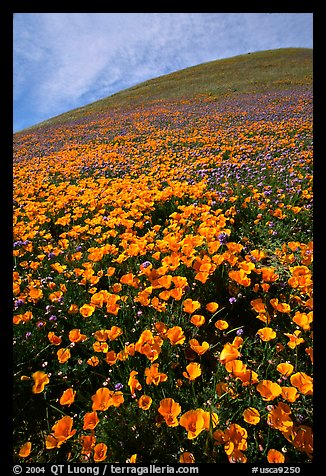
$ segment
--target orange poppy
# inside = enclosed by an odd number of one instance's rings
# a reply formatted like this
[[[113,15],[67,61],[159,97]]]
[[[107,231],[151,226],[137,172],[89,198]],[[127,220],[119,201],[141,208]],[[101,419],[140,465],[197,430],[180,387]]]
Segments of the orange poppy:
[[[277,397],[282,393],[282,389],[281,388],[278,384],[273,382],[269,380],[261,380],[256,387],[257,391],[262,395],[263,400],[268,401],[274,400]]]
[[[304,330],[310,330],[310,324],[312,323],[313,319],[313,315],[312,311],[307,314],[308,313],[304,313],[297,311],[292,319],[293,323],[294,322]]]
[[[57,351],[57,355],[59,363],[62,364],[68,361],[68,360],[71,356],[71,353],[69,348],[61,348]]]
[[[240,353],[237,347],[230,343],[226,343],[221,351],[219,359],[222,364],[224,364],[239,357]]]
[[[56,336],[54,332],[49,332],[48,334],[48,338],[51,343],[51,344],[56,345],[56,346],[61,344],[62,338],[61,336]]]
[[[96,427],[99,422],[99,419],[96,411],[92,411],[94,412],[89,412],[84,415],[84,422],[83,429],[86,430],[92,430]]]
[[[191,300],[193,299],[187,298],[183,303],[183,311],[190,314],[194,313],[195,311],[201,307],[201,304],[197,301]]]
[[[95,394],[91,397],[92,402],[93,400],[92,409],[94,411],[104,411],[108,409],[110,405],[111,401],[111,392],[108,388],[104,387],[102,387],[97,390]]]
[[[19,455],[21,458],[25,458],[29,456],[31,452],[32,444],[32,443],[28,441],[29,442],[27,442],[21,446],[19,453]]]
[[[186,338],[184,334],[183,329],[179,326],[175,326],[167,330],[166,335],[172,345],[179,345],[183,344]]]
[[[196,326],[197,327],[198,327],[202,326],[205,322],[205,317],[201,315],[196,315],[198,314],[191,316],[190,322]]]
[[[152,364],[150,368],[146,368],[145,371],[146,380],[146,384],[150,385],[152,383],[157,386],[160,382],[163,382],[167,380],[168,376],[165,374],[158,371],[158,369],[159,363],[154,363],[156,364]]]
[[[287,401],[292,403],[296,401],[299,396],[297,389],[294,387],[289,387],[283,386],[282,389],[282,393],[281,395],[283,399]]]
[[[89,456],[91,453],[94,446],[96,442],[96,438],[93,434],[91,435],[86,435],[88,436],[82,435],[81,437],[81,441],[82,445],[81,454]]]
[[[49,377],[48,376],[45,372],[41,371],[38,371],[32,374],[32,378],[34,379],[34,384],[32,388],[33,393],[39,393],[43,392],[45,385],[47,385],[50,381]]]
[[[195,410],[190,410],[183,414],[180,418],[180,425],[184,427],[188,433],[187,435],[188,439],[194,439],[205,429],[205,425],[204,410],[200,409]]]
[[[262,341],[267,342],[276,338],[276,333],[273,329],[269,327],[264,327],[266,328],[262,328],[257,331],[257,335],[259,336]]]
[[[138,406],[143,410],[148,410],[150,407],[152,403],[152,399],[151,397],[146,395],[142,395],[139,399],[138,402]]]
[[[189,380],[192,381],[194,380],[201,375],[201,368],[199,363],[192,362],[186,366],[186,372],[183,372],[183,376]]]
[[[97,356],[93,356],[91,357],[85,362],[89,365],[94,367],[98,365],[99,363],[99,358]]]
[[[298,389],[302,394],[307,395],[313,395],[313,378],[309,376],[303,372],[297,372],[290,377],[290,381],[292,385]]]
[[[243,417],[246,422],[250,424],[255,425],[259,423],[260,419],[260,415],[258,410],[252,407],[248,407],[243,413]]]
[[[105,361],[111,366],[115,364],[118,358],[117,354],[112,350],[107,352],[105,357]]]
[[[267,418],[267,424],[283,433],[286,433],[293,428],[293,422],[290,416],[291,410],[289,406],[285,403],[279,402],[277,406],[273,407],[269,412]]]
[[[95,309],[95,307],[91,305],[88,304],[84,304],[79,310],[80,313],[84,318],[89,317],[94,313]]]
[[[131,455],[129,459],[125,462],[132,464],[136,463],[137,459],[137,453],[132,455]]]
[[[76,433],[76,429],[72,430],[73,423],[73,419],[69,416],[64,416],[54,424],[53,428],[52,426],[53,433],[47,436],[46,441],[46,449],[53,449],[59,447]]]
[[[62,395],[59,401],[60,404],[63,405],[71,405],[74,401],[76,393],[77,392],[72,389],[74,388],[70,388],[66,390],[65,390]]]
[[[106,331],[106,333],[109,339],[112,341],[118,338],[123,332],[121,328],[115,325],[111,327],[111,329]]]
[[[293,372],[294,368],[295,367],[291,364],[287,362],[283,363],[278,364],[277,369],[283,376],[288,377]]]
[[[283,333],[289,338],[289,342],[286,344],[292,349],[294,349],[299,345],[304,342],[304,339],[300,337],[301,331],[299,330],[295,330],[293,334],[287,333]]]
[[[105,460],[106,459],[107,451],[107,445],[103,443],[99,443],[94,446],[94,454],[93,456],[94,462],[100,462]]]
[[[207,310],[212,313],[215,313],[219,307],[219,304],[215,302],[211,302],[207,304],[206,307]]]
[[[278,464],[286,462],[285,461],[285,457],[282,453],[277,450],[273,449],[268,450],[267,459],[269,463],[274,463]]]
[[[220,330],[224,330],[228,328],[229,327],[229,323],[228,325],[227,321],[223,320],[219,320],[215,322],[215,327]]]
[[[189,452],[184,452],[180,455],[179,462],[184,464],[187,463],[195,463],[195,459],[193,454]]]
[[[128,383],[130,390],[131,394],[133,395],[135,394],[135,390],[141,390],[142,388],[142,386],[136,377],[137,374],[138,376],[138,372],[136,371],[131,371],[130,374],[129,378]]]
[[[80,329],[73,329],[69,332],[68,336],[69,340],[76,343],[85,341],[87,338],[87,336],[83,334],[81,334]]]
[[[199,343],[197,339],[191,339],[189,342],[191,349],[197,353],[199,355],[203,355],[209,348],[209,344],[205,341],[203,341],[201,345]]]
[[[230,270],[228,274],[231,279],[237,282],[237,283],[246,287],[250,286],[251,282],[251,279],[248,277],[246,272],[242,269],[241,269],[236,271],[236,270],[231,271]]]
[[[181,410],[181,406],[171,398],[166,398],[160,401],[160,405],[158,409],[158,412],[163,416],[165,421],[168,426],[178,426],[178,422],[177,417],[180,414]]]

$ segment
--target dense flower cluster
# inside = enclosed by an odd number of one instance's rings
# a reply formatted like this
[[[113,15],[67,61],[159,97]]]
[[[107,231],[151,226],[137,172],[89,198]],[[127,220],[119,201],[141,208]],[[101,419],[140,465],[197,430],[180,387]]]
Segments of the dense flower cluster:
[[[313,392],[312,287],[312,99],[310,90],[299,86],[295,89],[214,100],[200,96],[192,101],[158,101],[128,109],[114,109],[68,123],[14,135],[14,386],[16,459],[32,462],[81,462],[200,463],[205,462],[292,463],[312,460],[312,396]]]

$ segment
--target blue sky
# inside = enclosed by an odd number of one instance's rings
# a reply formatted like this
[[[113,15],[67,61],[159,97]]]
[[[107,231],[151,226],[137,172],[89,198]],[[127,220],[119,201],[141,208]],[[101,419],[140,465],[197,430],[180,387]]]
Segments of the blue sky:
[[[313,13],[77,13],[16,13],[14,17],[14,131],[18,131],[59,114],[90,103],[146,80],[184,68],[205,62],[261,50],[289,47],[313,47]]]

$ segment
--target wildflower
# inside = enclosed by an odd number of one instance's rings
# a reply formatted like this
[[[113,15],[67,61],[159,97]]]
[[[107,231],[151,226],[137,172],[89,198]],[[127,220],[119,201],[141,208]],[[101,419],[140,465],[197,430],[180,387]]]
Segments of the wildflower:
[[[302,394],[307,395],[313,395],[313,381],[312,377],[309,376],[303,372],[297,372],[290,377],[290,381],[292,385],[298,389]]]
[[[192,299],[188,298],[183,302],[183,311],[190,314],[194,313],[195,311],[201,307],[201,304],[197,301],[193,301]]]
[[[222,364],[224,364],[229,361],[237,359],[239,357],[240,353],[238,349],[241,346],[242,342],[242,338],[238,336],[239,341],[234,340],[232,344],[230,343],[226,343],[221,351],[219,359]]]
[[[189,452],[184,452],[180,455],[179,462],[184,464],[187,463],[195,463],[195,459],[193,454]]]
[[[88,304],[84,304],[79,310],[79,311],[84,318],[86,317],[90,317],[94,312],[95,311],[95,307],[93,306]]]
[[[50,380],[48,376],[45,372],[41,371],[38,371],[32,374],[32,378],[34,379],[34,384],[32,388],[33,393],[40,393],[44,391],[44,387],[50,382]]]
[[[95,445],[96,441],[96,437],[92,434],[93,435],[86,435],[88,436],[83,435],[81,436],[81,440],[82,446],[81,453],[82,455],[86,455],[89,457]]]
[[[76,393],[77,392],[72,389],[74,388],[70,388],[66,390],[65,390],[62,395],[59,401],[60,404],[63,405],[68,405],[70,406],[74,401]]]
[[[297,390],[295,387],[291,387],[283,386],[282,389],[282,393],[281,395],[283,399],[287,401],[292,403],[296,401],[297,398],[299,398],[299,395]]]
[[[310,330],[310,324],[312,323],[313,319],[313,315],[312,311],[307,314],[308,313],[304,313],[297,311],[292,319],[293,323],[294,322],[304,330]]]
[[[106,459],[107,451],[107,445],[104,443],[99,443],[94,446],[94,453],[93,458],[95,462],[100,462],[105,460]]]
[[[180,425],[184,427],[188,433],[187,434],[188,439],[193,439],[197,437],[203,430],[209,430],[210,414],[201,409],[194,410],[190,410],[185,413],[181,416],[179,421]],[[218,418],[216,414],[213,414],[212,418],[213,426],[215,426],[218,422]]]
[[[117,326],[112,326],[111,329],[106,331],[106,333],[108,337],[111,341],[116,340],[123,332],[121,328]]]
[[[84,342],[87,338],[87,336],[83,334],[81,334],[80,329],[71,329],[73,330],[69,331],[68,337],[71,342],[76,342],[74,343],[80,342]]]
[[[263,400],[268,401],[274,400],[277,397],[282,393],[282,389],[281,388],[278,384],[273,382],[269,380],[261,380],[256,387],[257,391],[262,395]]]
[[[131,455],[129,459],[125,462],[132,464],[136,463],[137,461],[137,453],[132,455]]]
[[[251,282],[251,279],[248,277],[246,272],[242,269],[241,269],[236,271],[236,270],[231,271],[230,270],[228,274],[230,278],[239,284],[244,286],[246,287],[250,286]]]
[[[96,427],[99,422],[99,419],[96,411],[91,411],[93,412],[89,412],[84,415],[84,422],[83,429],[86,430],[92,430]]]
[[[184,334],[183,329],[179,326],[175,326],[171,328],[166,332],[166,335],[172,345],[179,345],[183,344],[186,338]]]
[[[205,322],[205,317],[201,315],[196,315],[198,314],[191,316],[190,322],[196,326],[197,327],[198,327],[202,326]]]
[[[209,349],[209,345],[208,342],[204,341],[203,341],[201,345],[200,344],[197,339],[191,339],[189,342],[191,349],[197,353],[198,355],[202,355]]]
[[[183,372],[183,376],[189,380],[192,381],[199,377],[201,374],[201,368],[199,363],[196,363],[192,362],[186,366],[186,372]]]
[[[47,436],[46,441],[46,449],[53,449],[59,447],[64,443],[76,433],[76,429],[72,430],[73,423],[73,419],[69,416],[65,416],[58,420],[52,428],[53,433]]]
[[[138,402],[138,406],[143,410],[148,410],[150,407],[152,403],[152,399],[150,396],[146,395],[143,395],[139,398]]]
[[[267,342],[271,340],[276,338],[276,333],[272,328],[266,327],[264,328],[262,328],[257,331],[258,336],[260,337],[262,341]]]
[[[304,342],[304,339],[300,337],[301,331],[297,330],[292,334],[288,333],[283,333],[289,338],[289,342],[286,344],[292,349],[294,349],[299,345]]]
[[[152,364],[150,368],[146,368],[145,371],[146,380],[146,384],[150,385],[152,383],[157,386],[158,384],[167,380],[168,376],[165,374],[158,371],[158,368],[159,364],[155,363],[157,364]]]
[[[112,392],[108,389],[104,387],[97,389],[96,394],[91,397],[91,398],[93,402],[92,406],[92,410],[94,411],[98,410],[99,411],[104,411],[108,409],[111,404],[111,400]]]
[[[171,398],[166,398],[160,401],[160,405],[158,409],[158,412],[163,416],[165,421],[168,426],[178,426],[179,424],[177,417],[180,414],[181,410],[181,406]]]
[[[99,363],[99,358],[97,356],[93,356],[91,357],[85,362],[89,365],[94,367],[98,365]]]
[[[48,338],[50,342],[54,345],[60,345],[62,340],[62,337],[56,336],[54,332],[49,332],[48,334]]]
[[[63,364],[63,363],[67,362],[67,360],[71,357],[71,353],[69,349],[67,348],[61,348],[57,351],[57,355],[59,363]]]
[[[269,463],[274,463],[278,464],[283,463],[285,462],[285,458],[283,454],[277,450],[273,449],[268,450],[267,459]]]
[[[248,407],[243,413],[243,417],[246,422],[250,424],[255,425],[259,423],[260,419],[260,415],[257,409],[256,409],[252,407]]]
[[[235,462],[246,463],[247,459],[243,452],[247,450],[247,432],[244,428],[237,424],[233,423],[225,430],[223,437],[224,446],[224,450],[227,455],[230,462]]]
[[[288,376],[293,372],[294,368],[295,367],[291,364],[286,362],[284,363],[280,363],[277,367],[277,369],[282,375],[287,377]]]
[[[206,305],[206,308],[209,312],[214,313],[216,312],[219,306],[219,304],[215,302],[211,302]]]
[[[31,452],[32,444],[32,443],[28,441],[29,442],[24,443],[21,447],[19,453],[19,455],[21,458],[25,458],[29,456]]]
[[[135,394],[135,390],[141,390],[142,388],[142,386],[136,377],[136,375],[139,373],[135,371],[131,371],[130,374],[129,378],[128,383],[130,390],[131,394],[133,395]]]
[[[285,403],[279,402],[276,407],[272,407],[268,414],[267,419],[267,423],[272,427],[282,432],[283,433],[287,433],[293,426],[293,422],[290,416],[291,410],[289,406]]]

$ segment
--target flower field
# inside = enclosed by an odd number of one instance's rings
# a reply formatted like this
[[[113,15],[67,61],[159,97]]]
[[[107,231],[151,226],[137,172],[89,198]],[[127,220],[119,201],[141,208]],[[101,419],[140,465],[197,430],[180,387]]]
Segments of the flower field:
[[[309,87],[299,86],[266,92],[227,96],[219,99],[201,95],[189,100],[158,100],[134,107],[115,108],[83,118],[14,135],[14,242],[13,246],[14,318],[14,460],[32,462],[191,463],[302,463],[312,461],[313,390],[312,279],[313,248],[312,243],[312,93]]]

